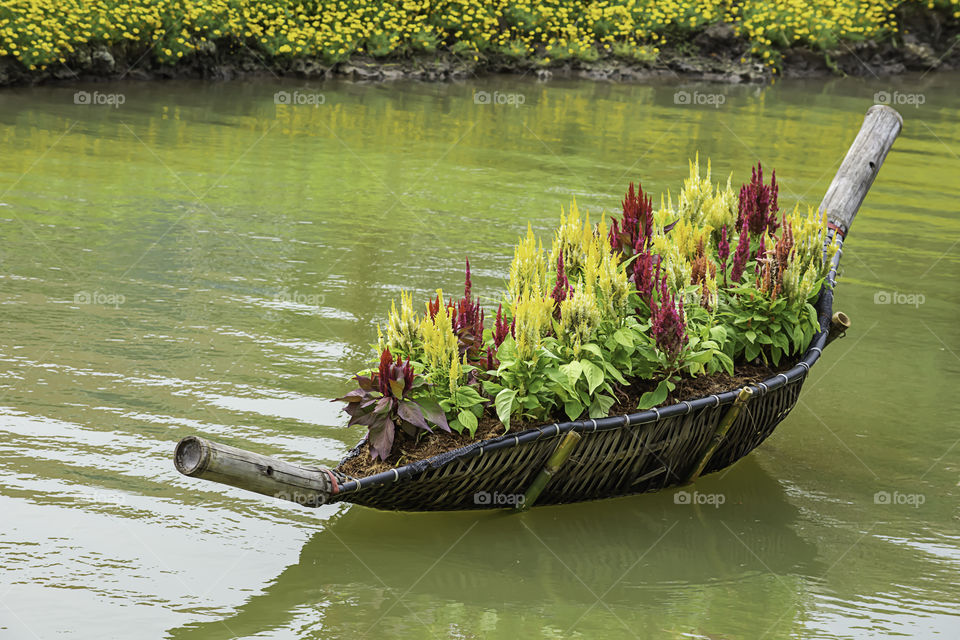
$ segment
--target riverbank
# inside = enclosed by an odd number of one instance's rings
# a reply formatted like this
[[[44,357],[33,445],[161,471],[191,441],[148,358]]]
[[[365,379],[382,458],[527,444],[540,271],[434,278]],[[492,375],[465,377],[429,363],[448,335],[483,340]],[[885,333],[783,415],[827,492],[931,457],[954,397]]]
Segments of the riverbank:
[[[765,2],[710,3],[711,9],[692,14],[679,3],[669,8],[631,4],[605,3],[598,14],[593,8],[555,12],[514,1],[477,5],[461,13],[449,7],[417,13],[410,3],[360,2],[349,11],[310,14],[286,0],[270,5],[253,5],[244,0],[225,0],[207,5],[129,0],[109,2],[109,10],[93,14],[88,7],[50,0],[18,12],[10,1],[0,6],[0,86],[35,84],[51,81],[172,78],[228,79],[260,75],[312,78],[344,77],[374,81],[398,79],[446,80],[498,73],[522,74],[541,79],[575,77],[621,81],[674,76],[727,83],[764,82],[776,77],[803,77],[833,75],[878,76],[917,71],[960,69],[960,2],[917,3],[864,2],[844,8],[814,1],[799,7],[772,5]]]

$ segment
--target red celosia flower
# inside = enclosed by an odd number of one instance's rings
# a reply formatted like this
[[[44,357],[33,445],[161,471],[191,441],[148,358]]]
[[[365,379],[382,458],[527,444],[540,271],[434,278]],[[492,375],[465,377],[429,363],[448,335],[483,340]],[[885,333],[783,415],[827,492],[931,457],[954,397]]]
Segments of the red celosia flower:
[[[752,179],[750,184],[742,185],[739,198],[739,205],[737,225],[741,228],[746,220],[750,233],[754,236],[761,235],[765,230],[771,235],[775,234],[779,225],[777,216],[778,210],[778,187],[775,177],[775,170],[772,174],[770,186],[763,184],[762,166],[758,163],[757,167],[752,170]]]
[[[628,258],[647,249],[653,232],[653,226],[652,201],[642,192],[642,185],[638,185],[636,194],[634,190],[634,184],[631,182],[624,200],[622,201],[623,215],[620,221],[614,219],[608,235],[613,250],[622,252],[624,258]]]
[[[730,250],[726,227],[725,225],[721,230],[721,236],[718,245],[718,257],[720,261],[724,279],[724,284],[726,284],[726,268]]]
[[[632,272],[631,277],[641,297],[648,301],[655,287],[656,281],[654,270],[656,264],[658,267],[658,256],[653,255],[644,249],[632,263]]]
[[[508,325],[503,317],[501,303],[498,307],[493,333],[494,344],[498,349],[508,334],[512,333],[511,325]]]
[[[671,362],[675,363],[688,339],[686,335],[683,304],[682,300],[675,301],[668,291],[666,284],[666,275],[660,280],[659,291],[659,302],[652,300],[650,304],[651,309],[652,331],[658,350],[665,354]]]
[[[403,383],[403,388],[405,392],[412,388],[414,373],[408,357],[405,364],[398,355],[396,361],[397,362],[393,362],[391,353],[387,347],[381,354],[377,377],[378,390],[385,396],[392,396],[396,397],[392,392],[390,385],[391,380]]]
[[[460,355],[467,354],[468,362],[478,362],[482,356],[483,343],[484,313],[479,300],[471,297],[472,282],[470,277],[469,260],[466,262],[465,293],[463,299],[456,303],[451,300],[447,305],[451,312],[453,329],[458,338]]]
[[[735,285],[739,283],[750,254],[749,241],[749,233],[748,224],[745,220],[741,226],[739,239],[736,251],[734,255],[730,276],[731,282]]]
[[[556,283],[551,295],[554,300],[554,315],[558,320],[560,316],[560,306],[561,302],[569,297],[573,291],[573,287],[570,285],[565,271],[562,252],[559,253],[557,265]]]

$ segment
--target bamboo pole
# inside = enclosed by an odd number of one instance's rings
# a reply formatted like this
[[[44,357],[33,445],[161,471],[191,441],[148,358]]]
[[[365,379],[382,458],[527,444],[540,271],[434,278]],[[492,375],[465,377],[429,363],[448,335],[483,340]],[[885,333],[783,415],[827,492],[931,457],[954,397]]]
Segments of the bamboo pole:
[[[828,345],[835,339],[843,337],[845,333],[851,326],[850,318],[844,312],[837,312],[833,314],[824,347]]]
[[[327,469],[304,467],[230,446],[212,442],[195,436],[188,436],[178,443],[174,456],[175,466],[180,473],[192,477],[201,478],[312,507],[326,504],[338,489],[338,475]]]
[[[705,451],[693,468],[692,473],[686,478],[686,483],[693,482],[700,476],[726,435],[733,423],[752,396],[752,390],[748,387],[743,387],[734,402],[721,419],[710,443]]]
[[[522,501],[515,508],[519,510],[526,510],[533,506],[548,482],[559,469],[569,458],[575,446],[581,438],[580,434],[574,431],[568,431],[558,445],[527,490]]]
[[[829,223],[837,228],[843,236],[847,233],[888,152],[902,129],[903,121],[897,110],[885,105],[874,105],[868,109],[862,126],[825,194],[819,209],[820,213],[827,213]]]

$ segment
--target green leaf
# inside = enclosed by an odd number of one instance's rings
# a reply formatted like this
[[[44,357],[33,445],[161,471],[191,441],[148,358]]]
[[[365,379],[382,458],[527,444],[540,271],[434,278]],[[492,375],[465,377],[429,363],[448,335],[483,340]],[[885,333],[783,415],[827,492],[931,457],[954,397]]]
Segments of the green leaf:
[[[581,361],[575,361],[559,366],[560,370],[566,375],[571,388],[574,388],[583,371]]]
[[[745,335],[746,339],[751,343],[755,342],[757,337],[757,335],[755,331],[751,330],[746,330]]]
[[[614,398],[608,395],[601,394],[594,399],[589,408],[589,418],[600,418],[608,416],[611,408],[615,402]]]
[[[471,437],[473,437],[478,426],[478,421],[476,416],[471,412],[467,410],[463,410],[458,415],[457,419],[469,432]]]
[[[613,365],[607,362],[604,362],[604,368],[609,375],[621,384],[626,385],[630,384],[623,376]]]
[[[457,405],[462,408],[467,408],[482,403],[485,399],[472,387],[467,385],[458,387],[454,396]]]
[[[629,349],[633,348],[634,344],[632,332],[624,328],[620,328],[613,335],[613,337],[616,342]]]
[[[564,408],[566,414],[570,420],[576,420],[583,413],[584,405],[577,400],[570,400],[565,403]]]
[[[662,380],[654,391],[645,392],[641,397],[637,408],[641,410],[649,409],[661,404],[665,401],[669,391],[668,386],[668,380]]]
[[[591,343],[586,343],[581,346],[581,350],[586,351],[595,355],[600,358],[604,358],[602,352],[597,344]]]
[[[512,406],[517,393],[516,390],[505,388],[497,394],[495,401],[495,405],[498,417],[509,431]]]
[[[587,360],[579,360],[588,384],[590,394],[592,395],[595,389],[604,382],[604,373],[598,366]]]

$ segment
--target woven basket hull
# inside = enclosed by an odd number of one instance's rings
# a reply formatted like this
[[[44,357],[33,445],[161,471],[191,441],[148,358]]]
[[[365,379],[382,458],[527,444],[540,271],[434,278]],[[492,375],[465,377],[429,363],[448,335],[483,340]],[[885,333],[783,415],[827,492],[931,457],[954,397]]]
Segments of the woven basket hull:
[[[686,482],[716,433],[718,424],[739,393],[735,389],[724,393],[629,415],[548,425],[518,433],[504,435],[368,477],[348,479],[330,501],[344,501],[380,509],[410,511],[485,509],[511,507],[523,495],[567,431],[577,431],[581,437],[569,460],[554,474],[537,500],[537,505],[570,503],[660,490]],[[802,359],[794,367],[752,387],[752,398],[735,420],[702,473],[710,473],[728,467],[760,445],[787,416],[797,402],[803,382],[825,347],[831,315],[836,271],[841,252],[837,253],[817,306],[820,329]],[[360,444],[343,461],[362,454]]]

